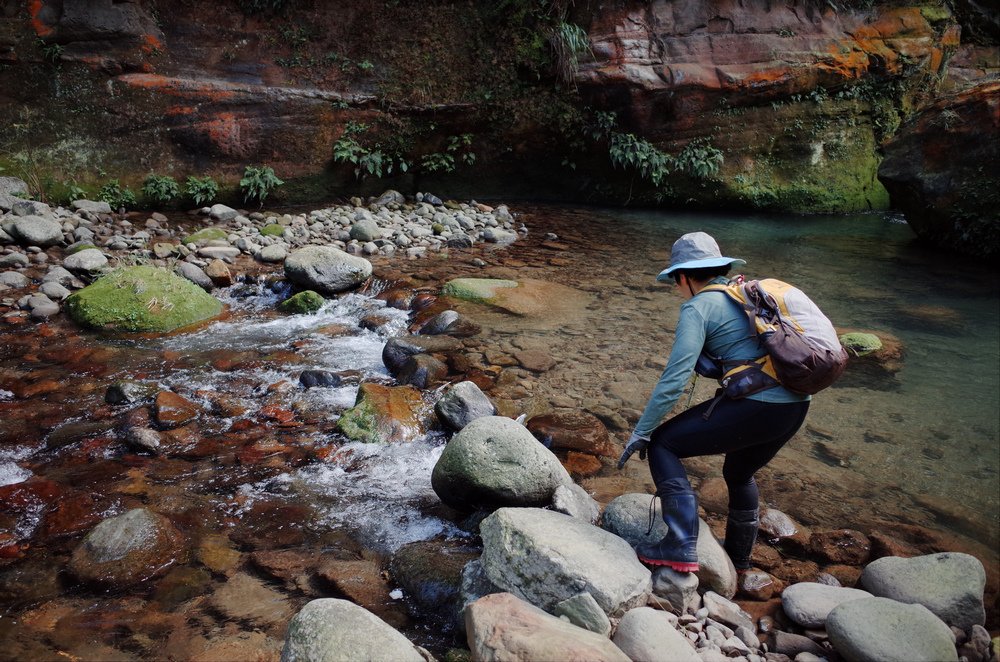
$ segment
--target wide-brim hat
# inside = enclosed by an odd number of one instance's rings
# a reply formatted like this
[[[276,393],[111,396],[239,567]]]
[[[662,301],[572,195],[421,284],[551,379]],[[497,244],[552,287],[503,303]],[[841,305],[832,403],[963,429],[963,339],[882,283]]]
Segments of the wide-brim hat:
[[[656,281],[665,281],[671,279],[674,272],[679,270],[726,266],[744,266],[747,262],[743,259],[722,256],[720,248],[714,238],[703,232],[692,232],[684,235],[674,242],[669,266],[657,276]]]

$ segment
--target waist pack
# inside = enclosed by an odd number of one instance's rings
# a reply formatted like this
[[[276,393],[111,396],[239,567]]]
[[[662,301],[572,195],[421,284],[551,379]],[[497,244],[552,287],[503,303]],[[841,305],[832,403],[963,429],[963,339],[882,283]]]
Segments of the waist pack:
[[[766,353],[765,357],[752,361],[742,361],[737,365],[723,364],[720,383],[726,396],[739,398],[779,385],[791,391],[805,395],[815,394],[835,382],[846,368],[848,357],[831,322],[802,291],[785,282],[775,279],[745,281],[740,277],[725,285],[708,285],[701,291],[723,291],[745,311]]]

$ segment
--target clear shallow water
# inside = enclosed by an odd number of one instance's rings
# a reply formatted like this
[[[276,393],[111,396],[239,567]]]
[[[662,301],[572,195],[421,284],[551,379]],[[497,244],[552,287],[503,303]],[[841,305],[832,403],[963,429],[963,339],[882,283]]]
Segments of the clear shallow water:
[[[520,206],[531,234],[507,249],[482,254],[490,266],[478,271],[462,256],[376,263],[376,273],[419,274],[418,282],[431,288],[458,274],[531,278],[568,285],[580,291],[579,301],[558,302],[547,319],[521,318],[476,305],[462,308],[484,326],[483,344],[511,353],[519,349],[543,351],[559,361],[554,369],[536,375],[521,372],[498,393],[514,415],[561,407],[610,410],[634,421],[665,360],[680,298],[672,288],[654,283],[678,235],[699,229],[716,235],[725,253],[747,259],[746,276],[788,279],[811,295],[837,325],[890,334],[904,346],[902,369],[893,376],[849,376],[815,398],[805,427],[760,476],[764,500],[813,527],[875,529],[888,523],[914,524],[956,534],[981,545],[983,561],[996,567],[1000,388],[1000,277],[969,260],[939,255],[914,243],[911,231],[891,216],[756,217]],[[0,486],[44,478],[95,495],[92,510],[105,518],[142,502],[175,518],[193,550],[221,531],[245,557],[257,549],[317,550],[343,559],[390,555],[408,542],[467,536],[441,511],[429,478],[445,439],[437,435],[398,446],[344,444],[334,431],[335,420],[355,401],[357,385],[301,390],[296,377],[305,368],[356,372],[358,378],[389,382],[380,354],[387,337],[405,332],[409,317],[364,294],[339,297],[314,316],[284,316],[273,311],[287,291],[262,284],[222,292],[233,315],[198,332],[157,339],[111,339],[90,335],[66,341],[65,353],[90,350],[89,359],[65,364],[35,348],[0,362],[0,369],[18,377],[0,384],[1,412],[15,412],[0,437]],[[101,408],[106,385],[126,377],[177,390],[205,408],[197,446],[174,458],[141,458],[128,450],[116,428],[57,448],[45,448],[62,423],[87,423]],[[20,609],[79,598],[94,618],[76,623],[57,649],[84,652],[75,646],[96,640],[146,653],[113,631],[100,632],[123,596],[97,595],[64,579],[21,594],[0,623],[2,641]],[[88,527],[31,548],[19,567],[46,577],[58,573]],[[226,623],[226,617],[177,600],[194,637]],[[43,522],[43,504],[30,502],[12,523],[12,533],[29,538]],[[18,402],[16,385],[49,378],[73,385],[40,397]],[[270,408],[293,410],[302,427],[282,427],[264,413]],[[713,459],[688,466],[697,481],[721,475]],[[210,595],[226,582],[217,576],[196,581],[190,595]],[[694,387],[693,402],[712,396],[714,385],[701,379]],[[645,466],[634,462],[629,474],[632,489],[640,489]],[[385,318],[376,331],[361,328],[360,319],[374,313]],[[139,589],[131,598],[151,600],[142,610],[169,609]],[[184,572],[201,572],[196,554]],[[557,245],[546,246],[546,232],[558,234]],[[232,412],[217,412],[221,396]]]

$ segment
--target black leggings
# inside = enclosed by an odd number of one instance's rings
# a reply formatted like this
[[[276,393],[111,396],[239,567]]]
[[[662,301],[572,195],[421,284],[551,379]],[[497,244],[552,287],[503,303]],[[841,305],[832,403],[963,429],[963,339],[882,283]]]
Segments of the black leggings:
[[[754,400],[722,398],[706,421],[702,417],[713,401],[706,401],[664,422],[652,434],[648,449],[651,474],[659,492],[671,480],[687,484],[686,472],[679,458],[725,453],[723,473],[729,491],[729,508],[733,510],[752,510],[758,507],[759,494],[753,475],[769,462],[802,425],[809,407],[809,401],[789,403],[766,403]]]

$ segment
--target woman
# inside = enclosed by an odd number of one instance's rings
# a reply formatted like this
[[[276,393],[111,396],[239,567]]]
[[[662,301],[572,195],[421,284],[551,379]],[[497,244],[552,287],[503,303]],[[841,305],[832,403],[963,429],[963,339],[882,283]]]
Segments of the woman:
[[[725,453],[723,475],[729,491],[729,508],[724,547],[738,570],[747,571],[758,528],[758,491],[753,475],[769,462],[802,425],[809,406],[809,396],[794,393],[767,379],[758,387],[764,389],[738,399],[716,397],[660,423],[677,402],[697,365],[709,358],[722,369],[747,364],[766,355],[746,314],[724,291],[705,287],[727,285],[729,268],[746,264],[744,260],[722,256],[716,241],[703,231],[685,234],[673,244],[669,267],[658,275],[657,281],[674,280],[686,302],[682,304],[669,360],[617,465],[620,469],[634,452],[649,456],[650,469],[668,532],[661,541],[636,547],[638,558],[648,564],[668,566],[678,571],[695,572],[699,569],[696,547],[699,525],[696,498],[679,458]]]

